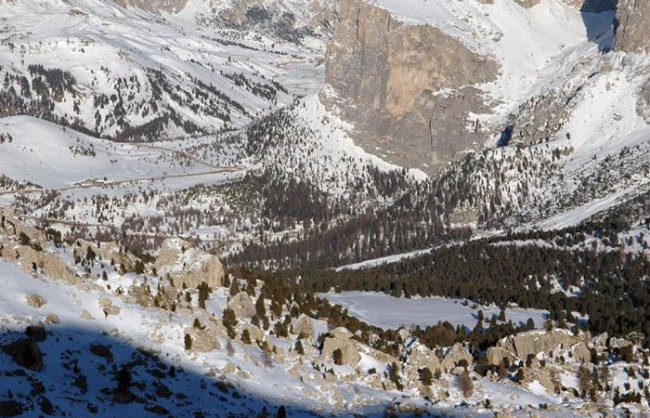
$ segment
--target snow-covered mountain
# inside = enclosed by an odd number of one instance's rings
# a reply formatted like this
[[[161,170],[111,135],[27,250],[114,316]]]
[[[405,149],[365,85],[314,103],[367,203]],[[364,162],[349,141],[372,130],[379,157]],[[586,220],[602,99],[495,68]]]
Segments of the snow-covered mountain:
[[[641,413],[648,409],[649,261],[650,175],[650,3],[632,0],[5,0],[0,0],[0,281],[1,357],[0,414],[217,416],[444,415],[543,414],[550,416]]]

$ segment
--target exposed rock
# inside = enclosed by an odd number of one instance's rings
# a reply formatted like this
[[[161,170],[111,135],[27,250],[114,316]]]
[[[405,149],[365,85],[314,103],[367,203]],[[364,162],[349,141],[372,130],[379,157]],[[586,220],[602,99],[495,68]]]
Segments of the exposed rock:
[[[126,389],[127,390],[120,390],[116,391],[113,398],[113,402],[121,404],[126,404],[134,402],[137,398],[130,390]]]
[[[440,360],[435,353],[422,344],[416,343],[411,347],[411,351],[408,357],[407,362],[408,366],[404,367],[403,372],[410,382],[417,382],[419,379],[419,370],[423,368],[428,368],[433,374],[438,370],[442,371],[442,366]]]
[[[580,362],[589,362],[591,359],[591,352],[587,346],[584,342],[580,342],[572,347],[571,350],[574,359]]]
[[[141,262],[140,258],[129,252],[124,250],[120,245],[114,242],[105,242],[98,246],[93,243],[80,239],[76,240],[76,246],[75,250],[77,255],[81,257],[86,257],[89,247],[95,255],[95,256],[102,260],[109,261],[117,267],[122,266],[128,271],[134,271],[137,263]]]
[[[80,315],[80,316],[82,319],[91,320],[95,320],[95,319],[91,313],[86,310],[83,310]]]
[[[8,355],[11,356],[14,361],[21,366],[37,372],[41,372],[43,365],[43,355],[37,344],[30,338],[24,338],[3,347],[3,351]]]
[[[95,355],[103,358],[110,362],[113,362],[113,354],[109,347],[105,345],[97,343],[93,343],[90,347],[90,351]]]
[[[392,17],[388,11],[359,0],[344,0],[332,40],[328,45],[326,67],[326,81],[334,90],[342,103],[343,117],[354,122],[358,130],[355,140],[361,145],[373,150],[379,147],[386,153],[385,158],[393,162],[431,172],[467,149],[484,140],[485,134],[466,129],[469,113],[487,113],[479,90],[472,86],[495,79],[498,67],[494,62],[471,51],[461,42],[432,26],[404,24]],[[444,89],[448,94],[434,94]]]
[[[646,0],[619,0],[617,5],[616,22],[616,33],[613,47],[615,51],[620,51],[642,53],[650,53],[650,2]]]
[[[58,315],[54,314],[49,314],[46,316],[45,323],[48,324],[59,324],[60,322]]]
[[[46,237],[42,230],[29,225],[17,216],[12,209],[4,209],[0,212],[0,216],[4,216],[5,221],[4,226],[0,225],[0,232],[18,237],[22,234],[26,235],[32,243],[42,247],[46,245],[47,241]]]
[[[524,380],[520,383],[524,386],[534,382],[538,382],[546,389],[548,393],[554,393],[555,388],[555,384],[551,377],[551,373],[549,368],[533,367],[525,367],[523,370]]]
[[[616,338],[612,337],[609,343],[611,348],[614,349],[621,349],[626,347],[632,345],[632,342],[628,340],[621,338]]]
[[[448,350],[444,357],[441,364],[443,369],[447,371],[451,370],[460,364],[463,360],[468,364],[466,365],[471,365],[473,361],[473,357],[471,355],[463,345],[459,343],[456,343]]]
[[[607,342],[609,337],[607,332],[603,333],[593,337],[592,339],[592,343],[596,348],[597,350],[601,351],[607,348]]]
[[[650,124],[650,80],[649,78],[640,91],[638,96],[637,107],[637,112],[646,122],[646,123]]]
[[[148,286],[143,283],[140,285],[134,285],[129,288],[129,295],[131,299],[141,306],[146,307],[150,307],[154,306],[154,298]]]
[[[585,340],[585,336],[580,336],[576,337],[568,332],[561,330],[547,331],[549,332],[539,331],[533,331],[519,334],[506,338],[505,341],[499,342],[499,346],[514,354],[520,359],[525,360],[530,354],[535,355],[541,352],[548,353],[560,348],[568,348],[576,344]]]
[[[300,316],[292,321],[291,328],[292,333],[294,334],[303,336],[305,338],[314,339],[314,331],[313,320],[305,314],[301,314]]]
[[[238,319],[241,318],[250,318],[255,315],[256,311],[255,307],[249,295],[245,292],[239,292],[229,300],[227,304],[227,308],[232,309]]]
[[[180,12],[187,4],[187,0],[115,0],[116,3],[124,7],[131,6],[155,13],[165,12],[174,13]]]
[[[218,257],[204,252],[199,249],[190,247],[190,244],[178,238],[169,238],[162,243],[158,257],[155,262],[155,266],[158,274],[163,277],[169,276],[173,280],[175,287],[180,288],[184,284],[191,288],[195,288],[203,282],[206,282],[208,286],[213,288],[221,286],[224,275],[224,269],[222,264]]]
[[[331,336],[324,339],[322,352],[322,356],[332,361],[334,350],[340,349],[342,354],[341,359],[342,364],[354,367],[358,364],[361,358],[357,344],[352,338],[353,334],[346,329],[341,327],[330,332]]]
[[[500,347],[489,347],[486,354],[487,360],[488,365],[492,366],[496,366],[500,365],[503,360],[506,359],[511,363],[516,358],[514,354]]]
[[[192,337],[192,350],[199,352],[209,352],[215,350],[221,349],[221,344],[219,340],[227,335],[225,328],[221,322],[208,315],[199,318],[199,321],[202,325],[202,329],[191,327],[185,328],[183,335],[188,334]]]
[[[0,417],[12,417],[22,415],[24,411],[23,405],[18,402],[14,400],[9,400],[5,401],[0,401]]]
[[[25,272],[30,274],[35,272],[35,269],[40,272],[56,280],[63,281],[70,284],[78,284],[82,281],[63,260],[55,254],[47,253],[43,251],[37,251],[33,248],[29,246],[17,246],[15,250],[21,266]]]
[[[47,304],[47,301],[43,296],[33,294],[31,295],[26,296],[26,301],[29,306],[36,308],[40,308],[46,304]]]
[[[40,342],[45,341],[47,337],[47,333],[43,324],[39,323],[34,325],[27,326],[25,333],[32,341],[36,342]]]
[[[265,336],[264,331],[260,328],[254,325],[250,324],[245,324],[242,328],[242,333],[243,331],[244,330],[248,330],[251,341],[252,342],[259,341],[263,341]]]
[[[105,315],[105,316],[112,315],[117,315],[121,312],[119,307],[112,304],[112,300],[106,297],[101,297],[98,302],[103,311]]]

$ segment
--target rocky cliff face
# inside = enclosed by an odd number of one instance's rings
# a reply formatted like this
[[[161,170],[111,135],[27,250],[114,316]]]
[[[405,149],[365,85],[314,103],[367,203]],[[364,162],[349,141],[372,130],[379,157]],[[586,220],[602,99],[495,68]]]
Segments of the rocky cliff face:
[[[650,53],[650,2],[646,0],[619,0],[617,8],[616,19],[616,36],[614,44],[614,51],[620,51],[642,53]]]
[[[432,171],[481,139],[479,134],[466,129],[469,112],[485,111],[478,90],[472,85],[493,79],[498,71],[495,63],[470,51],[459,41],[430,26],[406,25],[394,19],[387,11],[358,0],[345,0],[341,6],[340,19],[335,28],[333,38],[328,47],[326,62],[326,81],[336,92],[345,117],[355,122],[359,144],[395,163]]]

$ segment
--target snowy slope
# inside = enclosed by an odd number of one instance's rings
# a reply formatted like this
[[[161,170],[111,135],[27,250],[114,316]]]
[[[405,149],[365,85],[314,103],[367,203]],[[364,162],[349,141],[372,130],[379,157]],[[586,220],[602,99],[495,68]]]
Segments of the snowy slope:
[[[562,0],[547,0],[527,9],[513,0],[497,0],[491,2],[443,0],[437,1],[415,0],[379,0],[373,3],[387,9],[398,19],[410,24],[425,24],[435,26],[444,32],[462,41],[465,45],[476,53],[494,58],[501,67],[498,79],[481,87],[498,106],[494,108],[496,115],[482,115],[487,123],[510,111],[534,94],[538,94],[544,80],[554,76],[563,67],[570,64],[566,58],[572,55],[585,54],[585,48],[598,42],[607,42],[607,35],[611,30],[613,12],[594,14],[582,14]]]
[[[0,16],[4,38],[0,46],[2,50],[0,65],[3,75],[13,79],[2,87],[7,93],[12,86],[17,94],[11,101],[24,101],[27,108],[40,106],[29,102],[43,96],[33,66],[42,66],[46,70],[60,69],[68,74],[72,84],[62,94],[52,91],[51,115],[43,111],[50,119],[57,118],[105,136],[129,140],[154,140],[222,131],[243,126],[258,116],[290,103],[295,95],[311,91],[323,76],[317,62],[323,45],[314,38],[314,49],[253,32],[242,32],[228,28],[223,23],[201,20],[200,13],[211,13],[207,6],[191,8],[179,15],[156,15],[136,9],[124,9],[111,2],[95,1],[62,2],[57,0],[36,3],[21,1],[3,6]],[[286,80],[292,80],[288,90],[281,85]]]
[[[498,316],[500,312],[499,308],[495,307],[476,306],[472,303],[468,304],[458,300],[437,297],[429,298],[395,298],[383,293],[351,291],[339,293],[330,293],[323,295],[331,302],[347,308],[351,314],[370,324],[383,328],[396,329],[403,327],[409,328],[416,325],[423,327],[435,325],[439,322],[449,321],[454,327],[463,326],[470,330],[476,326],[478,310],[482,310],[487,322],[494,315]],[[533,319],[536,327],[541,328],[544,324],[546,312],[539,310],[512,307],[505,310],[506,320],[510,320],[517,326],[526,323],[529,318]]]

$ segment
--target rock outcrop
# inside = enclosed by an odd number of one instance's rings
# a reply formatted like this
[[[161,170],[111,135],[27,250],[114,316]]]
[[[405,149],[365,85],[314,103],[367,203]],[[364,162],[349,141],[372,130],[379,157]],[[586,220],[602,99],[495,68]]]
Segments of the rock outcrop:
[[[199,249],[190,247],[190,244],[178,238],[169,238],[162,243],[159,254],[156,260],[155,265],[158,275],[171,278],[176,288],[181,288],[184,283],[187,287],[194,288],[205,282],[211,287],[216,287],[221,286],[224,275],[224,269],[222,264],[218,257],[204,252]]]
[[[41,250],[37,250],[30,246],[18,246],[7,252],[3,252],[3,257],[10,260],[18,260],[23,270],[27,273],[41,273],[58,280],[71,284],[79,284],[81,281],[77,275],[60,257],[55,254],[48,253]]]
[[[291,328],[292,333],[300,336],[303,338],[313,339],[315,331],[314,330],[313,320],[305,314],[301,314],[300,316],[292,321]]]
[[[47,304],[47,301],[43,296],[33,294],[31,295],[26,296],[26,303],[30,306],[34,307],[35,308],[40,308],[46,304]]]
[[[192,350],[199,352],[209,352],[215,350],[221,349],[220,339],[227,335],[226,330],[222,323],[210,316],[204,315],[198,317],[201,327],[189,327],[184,330],[184,335],[189,334],[192,340]]]
[[[567,349],[579,343],[585,343],[589,339],[585,336],[575,336],[568,332],[563,330],[544,331],[534,331],[518,334],[507,338],[499,342],[498,346],[515,355],[520,359],[525,360],[530,355],[536,355],[541,352],[548,353],[560,349]]]
[[[619,0],[617,5],[616,22],[616,32],[614,44],[614,50],[637,53],[650,53],[650,2],[646,0]]]
[[[435,353],[422,344],[416,343],[412,348],[407,360],[408,366],[404,367],[403,373],[408,377],[409,381],[416,382],[419,380],[419,370],[423,368],[428,368],[432,374],[438,371],[442,371],[442,366],[440,360]]]
[[[326,337],[323,343],[322,356],[329,360],[333,360],[334,351],[339,350],[341,351],[341,364],[354,367],[358,364],[361,358],[357,342],[352,339],[353,334],[345,328],[336,328],[330,332],[331,336]]]
[[[34,340],[30,338],[24,338],[7,345],[2,348],[4,352],[12,358],[18,365],[37,372],[41,371],[43,367],[43,355],[40,349]]]
[[[492,61],[469,50],[463,43],[431,26],[405,24],[394,18],[388,11],[359,0],[343,0],[339,19],[328,47],[326,61],[326,80],[336,93],[344,118],[354,122],[357,129],[355,140],[362,146],[376,153],[378,148],[389,161],[431,171],[484,139],[484,134],[467,129],[469,113],[487,113],[478,89],[472,86],[496,78],[498,66]]]
[[[226,307],[232,310],[238,319],[245,318],[250,318],[255,315],[256,311],[255,307],[252,301],[250,296],[245,292],[239,292],[229,300]]]
[[[637,114],[643,118],[646,122],[646,123],[650,124],[650,78],[648,80],[641,89],[638,96],[637,107]]]
[[[117,306],[113,305],[112,300],[106,297],[101,297],[98,302],[103,312],[104,312],[105,316],[114,315],[119,315],[121,310],[119,306]]]
[[[498,366],[506,359],[510,364],[516,357],[512,353],[505,349],[501,347],[490,347],[487,349],[486,356],[488,365],[494,366]]]
[[[441,363],[442,368],[446,371],[449,371],[458,366],[460,366],[464,363],[466,366],[473,363],[473,357],[468,351],[462,344],[456,343],[445,354],[444,358]]]

